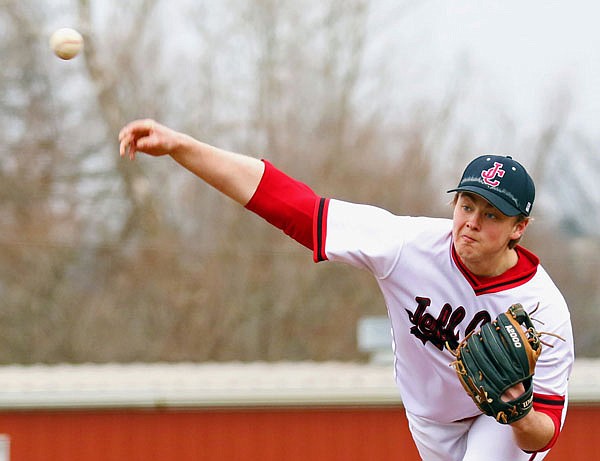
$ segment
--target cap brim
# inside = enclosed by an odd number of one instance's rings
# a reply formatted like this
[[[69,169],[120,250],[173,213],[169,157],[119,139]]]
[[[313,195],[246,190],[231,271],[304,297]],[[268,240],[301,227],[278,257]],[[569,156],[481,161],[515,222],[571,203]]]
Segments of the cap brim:
[[[474,186],[464,186],[449,190],[446,192],[469,192],[480,196],[504,214],[508,216],[516,216],[523,213],[518,209],[500,197],[489,190]]]

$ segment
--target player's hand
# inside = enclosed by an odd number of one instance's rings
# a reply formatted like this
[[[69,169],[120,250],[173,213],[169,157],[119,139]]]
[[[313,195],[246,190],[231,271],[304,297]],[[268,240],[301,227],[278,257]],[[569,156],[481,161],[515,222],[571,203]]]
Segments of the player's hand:
[[[137,152],[142,152],[154,156],[160,156],[174,153],[181,142],[184,135],[173,130],[150,119],[135,120],[123,127],[119,134],[120,150],[120,157],[128,156],[132,160],[134,160]]]
[[[502,396],[502,400],[507,402],[519,398],[525,391],[524,385],[522,383],[518,383],[518,384],[512,387],[511,387],[504,392]]]

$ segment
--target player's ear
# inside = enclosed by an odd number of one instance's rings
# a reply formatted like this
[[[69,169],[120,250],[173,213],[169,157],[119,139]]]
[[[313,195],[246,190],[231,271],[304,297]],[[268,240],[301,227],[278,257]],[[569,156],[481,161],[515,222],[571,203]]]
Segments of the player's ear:
[[[519,217],[515,223],[513,229],[513,231],[511,235],[511,240],[518,239],[520,239],[524,233],[530,221],[530,218],[524,217],[523,218]]]

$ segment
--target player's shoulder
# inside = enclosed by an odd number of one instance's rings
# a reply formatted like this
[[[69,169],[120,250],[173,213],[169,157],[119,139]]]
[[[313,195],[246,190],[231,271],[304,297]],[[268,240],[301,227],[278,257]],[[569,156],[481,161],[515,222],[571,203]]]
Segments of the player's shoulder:
[[[532,311],[537,305],[536,316],[547,325],[551,325],[570,324],[570,314],[567,302],[561,291],[541,264],[538,264],[535,275],[526,283],[516,289],[519,293],[519,297]]]
[[[555,283],[549,274],[540,262],[537,267],[536,273],[534,277],[532,278],[530,286],[534,286],[536,291],[548,298],[555,299],[562,303],[566,304],[565,300],[557,285]]]
[[[350,202],[337,199],[330,199],[328,209],[328,216],[336,219],[347,220],[360,220],[364,222],[377,223],[384,223],[390,225],[403,226],[403,225],[432,230],[440,228],[448,228],[451,224],[451,220],[440,218],[413,216],[396,213],[376,205]]]
[[[405,230],[404,234],[408,240],[411,236],[425,242],[431,242],[441,240],[445,240],[450,236],[452,228],[452,220],[444,218],[428,217],[424,217],[402,216],[400,222]]]
[[[410,219],[415,227],[419,227],[424,230],[428,230],[432,232],[437,232],[441,231],[445,232],[452,229],[452,220],[447,218],[433,217],[426,217],[422,216],[418,217],[408,216],[404,218]]]
[[[562,293],[543,266],[542,264],[539,264],[535,275],[531,281],[531,285],[534,285],[534,290],[539,294],[543,304],[551,305],[556,314],[560,313],[563,315],[569,316],[567,303]]]

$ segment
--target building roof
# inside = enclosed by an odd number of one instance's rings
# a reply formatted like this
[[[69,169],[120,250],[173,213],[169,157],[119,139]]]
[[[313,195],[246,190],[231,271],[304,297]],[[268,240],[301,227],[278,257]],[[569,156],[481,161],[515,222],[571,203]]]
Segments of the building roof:
[[[393,367],[389,365],[330,362],[309,362],[245,363],[229,362],[225,363],[130,364],[32,365],[9,365],[0,367],[0,409],[65,408],[206,407],[258,407],[271,406],[402,405],[393,378]],[[585,359],[576,361],[570,385],[570,402],[600,402],[600,360]]]

